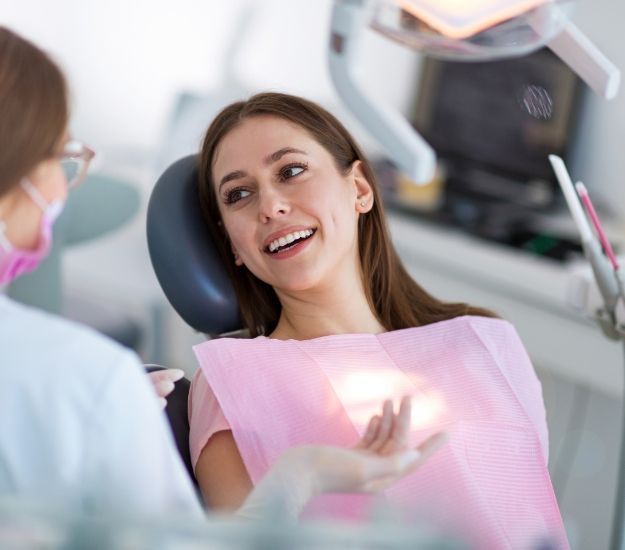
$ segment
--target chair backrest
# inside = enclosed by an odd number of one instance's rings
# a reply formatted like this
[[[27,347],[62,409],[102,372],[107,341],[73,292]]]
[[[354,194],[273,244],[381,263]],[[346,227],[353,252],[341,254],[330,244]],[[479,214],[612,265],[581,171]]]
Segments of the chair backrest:
[[[198,191],[198,155],[191,155],[174,162],[159,178],[151,194],[147,212],[147,238],[150,258],[159,283],[172,306],[189,325],[200,332],[213,335],[239,330],[242,326],[235,294],[201,214]]]

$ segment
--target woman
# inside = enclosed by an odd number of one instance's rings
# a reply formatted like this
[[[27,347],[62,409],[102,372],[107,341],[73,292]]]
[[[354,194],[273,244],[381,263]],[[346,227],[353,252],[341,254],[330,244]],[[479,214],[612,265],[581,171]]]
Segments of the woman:
[[[79,508],[114,509],[115,513],[202,516],[202,511],[137,355],[89,329],[21,305],[0,294],[0,500],[8,496]],[[69,139],[67,128],[69,112],[65,79],[56,65],[38,47],[0,26],[0,286],[36,268],[51,248],[53,223],[61,211],[70,189],[81,182],[93,153],[85,146]],[[379,456],[375,448],[386,445],[390,435],[374,430],[353,450],[317,446],[295,449],[287,452],[238,513],[243,517],[257,516],[271,494],[289,487],[287,508],[294,517],[312,494],[326,491],[371,490],[388,484],[419,466],[436,447],[436,439],[414,451],[401,444],[392,455]],[[406,403],[397,415],[392,415],[393,436],[403,441],[411,410]],[[163,380],[160,372],[153,381],[162,397],[173,389],[172,376]]]
[[[237,292],[242,318],[253,339],[220,339],[195,347],[201,367],[193,381],[190,411],[192,460],[205,499],[215,507],[236,508],[281,452],[301,443],[349,445],[362,435],[380,391],[396,395],[411,393],[418,416],[412,422],[411,445],[440,429],[450,430],[450,443],[425,466],[387,491],[387,496],[427,522],[458,533],[478,548],[529,548],[546,537],[565,548],[567,542],[547,470],[547,431],[540,385],[513,327],[483,309],[435,300],[410,278],[392,247],[372,169],[351,136],[335,117],[310,101],[282,94],[264,93],[226,107],[209,126],[200,153],[200,198],[204,216]],[[360,519],[369,505],[358,496],[317,498],[308,513]],[[387,432],[392,413],[389,404],[375,422],[381,432]]]

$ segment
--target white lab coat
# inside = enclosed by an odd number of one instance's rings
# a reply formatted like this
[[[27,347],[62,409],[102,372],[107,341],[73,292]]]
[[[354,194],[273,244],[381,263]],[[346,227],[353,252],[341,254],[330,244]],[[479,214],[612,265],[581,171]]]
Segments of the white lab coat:
[[[21,305],[0,294],[0,498],[13,495],[59,505],[106,510],[111,507],[117,513],[145,515],[181,514],[201,517],[203,512],[177,451],[164,413],[159,409],[154,392],[136,355],[92,330],[52,315]]]

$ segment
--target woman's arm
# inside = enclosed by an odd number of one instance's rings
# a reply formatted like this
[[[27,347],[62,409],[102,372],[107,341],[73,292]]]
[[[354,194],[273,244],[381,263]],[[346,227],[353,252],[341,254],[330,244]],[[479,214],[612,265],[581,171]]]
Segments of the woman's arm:
[[[210,509],[217,511],[235,511],[241,506],[254,487],[244,464],[235,442],[231,430],[216,432],[209,440],[201,452],[195,468],[195,473],[205,502]]]
[[[253,485],[234,440],[231,430],[222,430],[212,435],[201,452],[195,468],[195,473],[205,502],[210,509],[225,512],[238,510],[253,489]],[[404,448],[406,433],[409,429],[410,411],[410,399],[404,399],[398,415],[394,416],[392,403],[387,400],[384,404],[382,415],[373,418],[365,436],[356,447],[365,450],[382,455],[392,454],[399,448]],[[341,472],[341,476],[347,472]]]
[[[200,454],[195,471],[205,502],[213,511],[237,512],[240,517],[258,517],[266,506],[269,498],[279,494],[284,496],[290,515],[296,518],[307,501],[315,495],[330,492],[378,492],[413,471],[426,461],[447,440],[441,432],[429,438],[414,450],[407,447],[407,437],[410,430],[411,407],[410,398],[406,397],[402,401],[398,414],[394,414],[392,402],[388,400],[384,403],[382,416],[373,416],[362,439],[353,449],[315,445],[297,447],[286,451],[258,485],[255,490],[230,430],[219,430],[209,439]]]

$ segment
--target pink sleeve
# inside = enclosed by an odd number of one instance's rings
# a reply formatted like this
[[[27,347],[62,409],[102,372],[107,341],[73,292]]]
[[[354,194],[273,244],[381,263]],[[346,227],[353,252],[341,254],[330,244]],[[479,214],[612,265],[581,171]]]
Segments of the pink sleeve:
[[[188,403],[188,410],[190,429],[189,442],[192,466],[194,470],[201,452],[214,433],[231,429],[213,392],[200,368],[198,368],[192,380]]]

